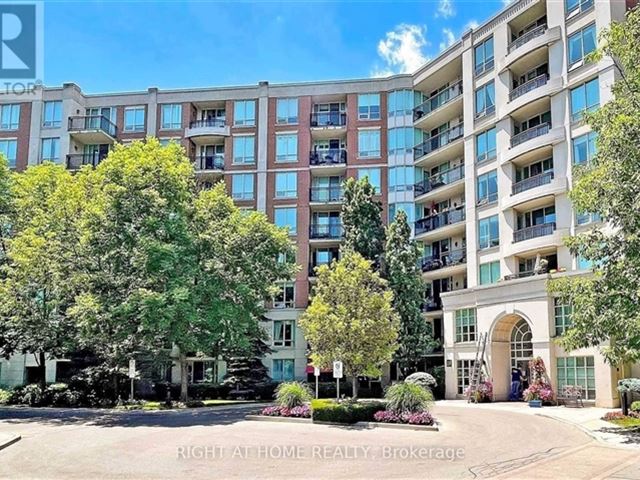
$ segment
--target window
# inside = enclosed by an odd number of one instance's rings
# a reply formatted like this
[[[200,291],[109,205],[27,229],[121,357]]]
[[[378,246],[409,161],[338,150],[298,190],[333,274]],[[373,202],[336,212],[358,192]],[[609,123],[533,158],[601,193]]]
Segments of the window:
[[[362,158],[371,157],[379,157],[381,153],[380,144],[380,130],[360,130],[358,133],[358,156]]]
[[[473,366],[474,360],[457,360],[457,393],[461,395],[465,393],[465,391],[470,384],[471,374]]]
[[[550,224],[555,223],[556,219],[555,210],[555,205],[545,207],[522,213],[517,215],[517,230],[520,230],[538,225]]]
[[[566,8],[566,15],[568,16],[577,11],[584,12],[588,10],[594,6],[594,0],[565,0]]]
[[[277,286],[279,290],[274,299],[274,308],[292,308],[295,306],[294,302],[295,292],[295,284],[292,282],[283,282]]]
[[[558,391],[561,393],[565,386],[577,386],[581,387],[583,400],[595,400],[596,396],[594,360],[594,356],[582,356],[580,357],[559,357],[556,359],[557,369],[557,379]]]
[[[274,222],[276,226],[281,227],[288,228],[290,235],[296,235],[297,231],[297,211],[295,207],[289,207],[285,208],[278,208],[274,209]]]
[[[275,320],[273,323],[274,328],[273,333],[273,346],[280,347],[293,347],[294,343],[295,321],[291,320]]]
[[[57,137],[55,138],[43,138],[41,148],[41,161],[50,161],[55,162],[59,160],[60,149],[59,146],[59,140],[61,140]]]
[[[497,182],[497,170],[493,170],[485,174],[478,176],[477,181],[477,205],[485,204],[497,201],[498,197]]]
[[[282,172],[280,173],[276,173],[275,179],[276,185],[275,192],[276,198],[297,198],[297,172]]]
[[[579,225],[586,225],[592,223],[601,221],[601,217],[599,214],[595,213],[577,213],[576,216],[576,224]]]
[[[162,114],[161,129],[180,129],[182,125],[182,104],[168,104],[162,106]]]
[[[0,139],[0,152],[7,160],[9,168],[16,168],[17,146],[17,139]]]
[[[578,270],[591,270],[593,267],[593,262],[590,260],[586,259],[580,255],[579,254],[576,258],[576,265]]]
[[[397,213],[400,211],[404,211],[407,216],[408,222],[410,226],[415,220],[415,204],[411,202],[400,202],[389,204],[389,222],[393,222]]]
[[[422,102],[422,97],[420,92],[415,92],[411,90],[397,90],[389,93],[388,98],[388,117],[407,115],[412,115],[414,107]]]
[[[495,86],[493,81],[485,85],[476,90],[475,95],[475,116],[478,118],[495,113]]]
[[[298,139],[297,134],[278,134],[276,137],[276,162],[296,162],[298,158]]]
[[[396,154],[413,153],[413,147],[417,144],[421,142],[422,138],[419,130],[409,127],[402,127],[400,128],[392,128],[388,130],[388,153],[391,155]]]
[[[248,136],[233,136],[233,164],[255,164],[255,137],[252,135]]]
[[[255,126],[255,100],[247,100],[245,101],[235,101],[234,106],[234,125],[241,126]]]
[[[571,122],[581,121],[585,113],[595,110],[599,107],[599,84],[597,76],[596,78],[571,90]]]
[[[415,182],[414,171],[414,166],[398,166],[389,168],[389,192],[411,191]]]
[[[497,154],[496,145],[496,129],[495,127],[481,133],[476,136],[476,161],[479,163],[490,160],[495,159]]]
[[[590,53],[596,49],[597,44],[595,23],[594,23],[573,34],[568,38],[569,58],[569,67],[570,67],[582,61]]]
[[[216,369],[215,367],[216,361],[193,361],[189,366],[190,369],[189,374],[189,383],[210,383],[214,382],[216,377],[215,373]]]
[[[560,336],[564,334],[566,330],[572,326],[571,313],[572,315],[572,308],[570,304],[564,302],[559,298],[554,298],[554,306],[555,328],[555,335]]]
[[[43,127],[56,128],[61,126],[62,108],[62,101],[48,101],[44,102],[43,117]]]
[[[494,68],[494,59],[493,36],[475,47],[474,51],[475,63],[475,67],[474,71],[476,76],[480,75]]]
[[[553,161],[552,157],[547,159],[543,160],[532,163],[521,168],[516,167],[516,183],[518,183],[532,177],[535,177],[542,174],[553,171]]]
[[[488,262],[490,263],[481,264],[479,268],[480,276],[480,285],[486,285],[496,283],[500,278],[500,261]]]
[[[573,141],[573,163],[577,165],[586,163],[590,161],[596,153],[597,149],[596,141],[597,135],[594,131],[577,137]]]
[[[298,124],[298,98],[278,98],[276,107],[277,113],[276,124]]]
[[[490,248],[499,245],[499,225],[498,214],[490,217],[482,219],[478,221],[479,248],[482,249]]]
[[[131,132],[144,131],[145,125],[145,107],[129,107],[125,108],[124,123],[124,130]]]
[[[271,376],[273,381],[277,382],[290,381],[294,380],[295,376],[295,359],[273,359]]]
[[[20,108],[20,104],[9,104],[7,105],[2,105],[0,108],[0,130],[16,130],[19,128]]]
[[[254,174],[233,174],[232,177],[232,198],[240,200],[252,200],[254,197]]]
[[[358,95],[358,119],[375,120],[380,119],[380,95],[376,93],[374,94],[362,94]]]
[[[455,314],[456,328],[456,343],[476,341],[476,308],[468,308],[464,309],[456,310]]]
[[[361,178],[367,177],[369,182],[375,189],[376,193],[381,193],[381,173],[380,168],[362,168],[358,170],[358,179],[363,179]]]

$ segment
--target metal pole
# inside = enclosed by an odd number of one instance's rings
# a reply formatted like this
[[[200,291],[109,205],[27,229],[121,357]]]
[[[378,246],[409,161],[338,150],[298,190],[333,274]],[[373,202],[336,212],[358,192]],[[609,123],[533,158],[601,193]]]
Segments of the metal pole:
[[[340,378],[338,378],[336,379],[337,383],[337,399],[339,402],[340,396]]]
[[[134,380],[132,377],[130,380],[130,401],[133,401],[134,399]]]
[[[317,375],[315,378],[316,382],[315,391],[315,398],[318,399],[319,397],[319,378]]]

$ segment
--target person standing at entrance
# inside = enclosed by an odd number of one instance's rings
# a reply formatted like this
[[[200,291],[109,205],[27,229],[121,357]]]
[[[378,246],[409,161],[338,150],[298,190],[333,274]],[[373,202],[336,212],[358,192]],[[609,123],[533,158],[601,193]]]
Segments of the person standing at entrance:
[[[520,400],[520,389],[522,376],[520,370],[516,368],[512,368],[511,377],[511,388],[509,398],[510,401],[516,401]]]

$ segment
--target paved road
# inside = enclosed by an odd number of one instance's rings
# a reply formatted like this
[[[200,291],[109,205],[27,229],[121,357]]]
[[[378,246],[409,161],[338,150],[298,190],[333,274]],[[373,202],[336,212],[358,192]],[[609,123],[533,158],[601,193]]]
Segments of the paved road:
[[[307,424],[289,424],[243,421],[244,415],[256,406],[239,406],[171,412],[110,412],[15,409],[0,409],[0,433],[12,432],[22,435],[22,440],[0,452],[0,478],[47,478],[58,479],[119,478],[151,479],[202,478],[412,478],[431,479],[442,478],[591,479],[640,480],[640,462],[638,450],[620,449],[604,446],[573,426],[552,419],[509,412],[436,406],[435,414],[443,424],[440,432],[426,432],[336,427]]]

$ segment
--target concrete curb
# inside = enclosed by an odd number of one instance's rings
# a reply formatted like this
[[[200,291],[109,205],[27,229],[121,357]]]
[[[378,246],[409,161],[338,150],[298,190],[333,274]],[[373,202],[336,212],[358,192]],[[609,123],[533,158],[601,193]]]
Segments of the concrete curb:
[[[374,422],[357,422],[353,424],[349,424],[323,421],[314,421],[308,418],[286,417],[259,415],[246,415],[244,419],[251,421],[290,423],[308,424],[334,426],[347,427],[374,428],[386,428],[403,430],[426,431],[439,431],[438,425],[423,425],[401,424]]]
[[[284,417],[261,415],[246,415],[244,420],[255,421],[269,422],[284,423],[296,423],[311,424],[313,421],[309,418],[289,417]]]
[[[19,435],[9,435],[7,436],[0,436],[0,450],[1,450],[21,440],[21,436]]]

